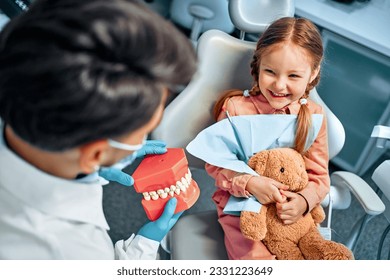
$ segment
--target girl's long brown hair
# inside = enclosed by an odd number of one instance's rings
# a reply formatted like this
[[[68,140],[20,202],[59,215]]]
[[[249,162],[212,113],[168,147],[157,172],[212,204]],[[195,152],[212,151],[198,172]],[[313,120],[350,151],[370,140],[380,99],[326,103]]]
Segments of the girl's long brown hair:
[[[261,59],[264,53],[268,51],[277,44],[291,42],[304,49],[311,59],[311,69],[314,71],[319,68],[323,57],[323,48],[321,36],[316,26],[310,21],[304,18],[284,17],[273,22],[262,35],[257,43],[251,64],[251,74],[254,80],[254,87],[248,92],[252,95],[257,95],[261,93],[258,86],[259,70]],[[297,119],[297,127],[294,146],[297,151],[301,153],[305,153],[305,145],[311,124],[311,115],[307,105],[302,105],[299,111]],[[242,90],[227,90],[216,103],[213,111],[215,119],[217,119],[221,111],[223,105],[226,99],[235,96],[242,95]],[[320,71],[311,83],[307,85],[303,98],[308,98],[310,92],[318,83],[320,79]]]

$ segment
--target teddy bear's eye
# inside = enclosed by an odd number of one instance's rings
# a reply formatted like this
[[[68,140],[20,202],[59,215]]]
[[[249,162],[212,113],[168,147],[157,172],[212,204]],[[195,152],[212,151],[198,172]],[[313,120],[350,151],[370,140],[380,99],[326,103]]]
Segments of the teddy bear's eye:
[[[280,172],[284,173],[285,170],[283,166],[280,170]]]

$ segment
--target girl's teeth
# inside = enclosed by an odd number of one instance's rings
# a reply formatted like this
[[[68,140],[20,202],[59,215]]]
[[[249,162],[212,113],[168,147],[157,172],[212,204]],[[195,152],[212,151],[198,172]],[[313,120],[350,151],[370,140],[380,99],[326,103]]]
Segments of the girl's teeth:
[[[280,97],[286,96],[286,94],[281,94],[273,92],[271,93],[274,95]]]

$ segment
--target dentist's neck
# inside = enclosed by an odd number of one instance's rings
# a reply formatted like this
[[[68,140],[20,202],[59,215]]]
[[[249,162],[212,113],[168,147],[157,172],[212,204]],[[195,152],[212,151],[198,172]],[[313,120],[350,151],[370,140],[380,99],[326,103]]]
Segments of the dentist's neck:
[[[74,179],[80,172],[78,161],[79,152],[78,149],[73,149],[62,152],[51,152],[39,149],[31,145],[16,135],[12,128],[8,125],[6,125],[4,134],[5,140],[11,150],[20,157],[32,165],[44,172],[57,177],[68,179]]]

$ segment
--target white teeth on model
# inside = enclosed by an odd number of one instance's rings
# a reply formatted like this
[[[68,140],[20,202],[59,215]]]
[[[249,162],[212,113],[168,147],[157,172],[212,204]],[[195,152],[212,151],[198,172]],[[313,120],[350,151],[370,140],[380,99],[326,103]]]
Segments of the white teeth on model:
[[[192,179],[191,180],[191,175],[187,173],[185,176],[186,181],[187,179],[188,184],[190,184]]]
[[[160,194],[160,198],[164,199],[165,198],[169,195],[165,192],[164,192]]]
[[[165,189],[159,189],[155,191],[148,192],[144,192],[143,195],[144,199],[148,201],[152,199],[152,200],[156,200],[159,198],[165,199],[169,194],[172,198],[175,194],[179,196],[181,192],[185,192],[191,183],[192,179],[190,170],[188,168],[188,173],[184,174],[186,175],[176,182],[176,185],[171,185],[168,189],[168,187],[163,188]]]
[[[145,200],[149,201],[151,198],[148,192],[144,192],[143,195]]]
[[[181,180],[181,182],[183,185],[188,187],[189,185],[189,184],[188,180],[184,177],[182,177]]]
[[[151,191],[153,192],[149,192],[149,194],[152,200],[156,200],[160,197],[159,196],[156,191]]]
[[[183,186],[180,186],[180,190],[184,192],[185,192],[187,188],[186,189],[185,185],[181,185]]]
[[[180,189],[180,188],[184,187],[184,185],[181,181],[177,181],[176,184],[176,188]]]
[[[164,190],[160,189],[156,191],[158,192],[157,193],[160,198],[164,198],[167,197],[166,192]]]

